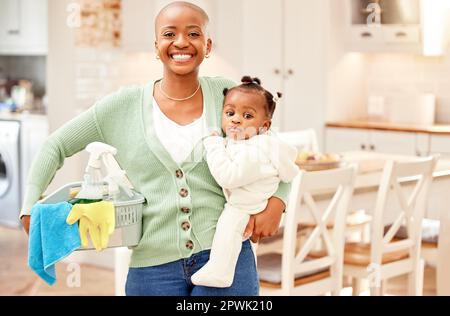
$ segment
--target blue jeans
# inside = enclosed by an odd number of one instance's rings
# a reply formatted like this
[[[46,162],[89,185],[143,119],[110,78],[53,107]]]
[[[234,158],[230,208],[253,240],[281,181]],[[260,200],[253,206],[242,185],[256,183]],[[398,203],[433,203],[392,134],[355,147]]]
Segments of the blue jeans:
[[[234,280],[232,286],[228,288],[217,288],[198,286],[191,284],[191,276],[205,264],[209,260],[210,250],[206,250],[193,255],[189,258],[156,266],[140,268],[130,268],[128,274],[126,285],[126,295],[129,296],[257,296],[259,292],[259,283],[253,251],[249,239],[243,243],[241,252],[239,256],[236,268]]]

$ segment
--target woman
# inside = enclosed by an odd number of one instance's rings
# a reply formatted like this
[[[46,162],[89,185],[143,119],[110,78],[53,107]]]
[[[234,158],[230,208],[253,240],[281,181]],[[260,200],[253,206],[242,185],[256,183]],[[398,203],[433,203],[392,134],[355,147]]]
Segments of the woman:
[[[27,232],[29,227],[29,210],[45,190],[58,169],[63,165],[64,159],[84,149],[87,144],[98,140],[111,145],[118,149],[117,160],[128,175],[136,190],[143,194],[147,201],[144,207],[142,240],[133,251],[126,286],[126,295],[236,295],[245,296],[258,294],[258,278],[252,249],[249,240],[245,241],[237,263],[235,281],[230,288],[217,288],[194,286],[189,278],[208,261],[216,225],[225,201],[222,190],[214,180],[203,157],[202,138],[212,130],[220,128],[223,97],[223,89],[235,86],[232,81],[222,78],[199,77],[199,68],[204,59],[211,53],[212,41],[207,37],[208,16],[201,8],[186,2],[174,2],[163,8],[155,19],[156,31],[155,49],[164,67],[163,78],[142,87],[126,88],[102,99],[87,111],[66,124],[51,135],[35,160],[31,169],[21,216],[22,222]],[[263,212],[251,217],[244,237],[250,237],[256,243],[260,238],[273,235],[278,229],[289,185],[282,184]]]

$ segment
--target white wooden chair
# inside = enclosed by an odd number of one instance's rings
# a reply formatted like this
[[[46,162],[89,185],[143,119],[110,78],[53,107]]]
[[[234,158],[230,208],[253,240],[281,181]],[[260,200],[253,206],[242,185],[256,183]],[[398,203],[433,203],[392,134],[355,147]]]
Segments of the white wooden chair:
[[[435,268],[437,267],[438,248],[440,225],[440,221],[432,219],[424,219],[424,222],[422,226],[422,257],[425,261],[425,263]]]
[[[381,295],[388,279],[403,274],[408,274],[409,291],[410,295],[421,295],[423,286],[423,275],[424,263],[420,256],[421,244],[421,227],[426,205],[433,172],[437,159],[436,157],[430,157],[412,162],[400,162],[388,161],[383,171],[375,205],[371,227],[371,239],[370,244],[356,243],[346,244],[344,258],[344,275],[352,278],[353,295],[359,295],[362,279],[368,279],[371,295]],[[383,221],[388,200],[395,203],[395,196],[401,209],[399,214],[385,233]],[[398,180],[415,185],[408,199],[405,196],[405,191]],[[403,223],[406,227],[407,237],[403,239],[394,238]]]
[[[307,151],[318,152],[319,150],[317,135],[314,129],[306,129],[304,130],[293,131],[287,132],[279,132],[276,134],[280,139],[289,144],[297,148],[299,152],[303,151]]]
[[[335,295],[339,295],[342,285],[344,238],[345,222],[349,204],[352,195],[356,171],[354,166],[315,172],[302,172],[294,179],[284,220],[284,228],[282,242],[282,253],[267,253],[257,257],[258,270],[260,277],[260,295],[318,295],[330,292]],[[316,226],[300,245],[297,234],[301,212],[310,211],[316,222]],[[308,255],[321,238],[327,250],[327,255],[317,259],[308,258]],[[313,196],[318,193],[331,195],[328,206],[323,210],[319,210]],[[326,225],[330,216],[334,216],[334,228],[331,234]]]
[[[320,150],[315,129],[309,129],[277,133],[279,138],[289,144],[296,147],[299,153],[303,151],[319,152]],[[371,216],[365,213],[365,210],[358,210],[352,211],[347,217],[346,230],[349,236],[353,236],[358,235],[361,240],[367,240],[368,230],[369,224],[371,220]],[[303,222],[302,227],[306,229],[313,227],[314,223]],[[260,251],[267,251],[261,247]],[[329,228],[333,227],[331,222]]]

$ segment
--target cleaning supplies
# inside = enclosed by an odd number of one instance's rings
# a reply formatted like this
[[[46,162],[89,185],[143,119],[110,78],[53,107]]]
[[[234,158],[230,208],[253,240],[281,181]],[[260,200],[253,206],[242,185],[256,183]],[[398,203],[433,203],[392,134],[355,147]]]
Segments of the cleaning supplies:
[[[107,182],[108,186],[107,199],[112,200],[120,193],[119,187],[122,188],[126,195],[130,198],[134,196],[132,191],[133,187],[126,175],[125,171],[121,169],[114,156],[117,152],[116,148],[100,142],[92,142],[85,148],[90,154],[88,164],[85,170],[84,181],[81,190],[75,197],[83,199],[102,199],[104,196],[104,182]],[[103,179],[101,171],[102,162],[106,170],[107,175]]]
[[[53,204],[43,204],[39,203],[33,206],[31,210],[30,228],[28,252],[28,264],[31,269],[48,284],[51,285],[55,283],[56,279],[55,264],[66,257],[81,246],[79,233],[77,225],[67,225],[66,219],[73,206],[66,202]]]
[[[75,204],[67,217],[66,222],[70,225],[80,220],[79,227],[79,232],[81,240],[81,244],[86,248],[88,247],[88,243],[87,234],[89,233],[93,244],[96,250],[100,251],[108,247],[109,235],[113,233],[115,226],[115,215],[113,203],[106,201],[88,204]]]
[[[141,194],[135,191],[132,185],[114,157],[117,151],[114,147],[103,143],[96,142],[88,145],[85,149],[90,153],[88,165],[85,170],[84,182],[68,183],[50,194],[40,202],[44,204],[52,204],[66,201],[74,206],[73,211],[67,217],[67,223],[72,224],[79,221],[79,230],[78,235],[84,248],[90,249],[88,242],[88,234],[90,235],[93,246],[99,251],[105,248],[125,246],[130,247],[137,246],[142,236],[142,216],[145,199]],[[102,173],[106,172],[105,178]]]

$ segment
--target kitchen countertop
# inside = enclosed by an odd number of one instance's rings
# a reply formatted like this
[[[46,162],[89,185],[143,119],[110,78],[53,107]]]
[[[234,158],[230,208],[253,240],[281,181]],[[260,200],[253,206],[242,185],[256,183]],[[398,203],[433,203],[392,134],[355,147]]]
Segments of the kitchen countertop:
[[[336,121],[330,121],[326,123],[326,127],[343,128],[366,129],[373,130],[390,131],[403,132],[420,133],[442,135],[450,135],[450,124],[444,125],[446,124],[423,125],[419,125],[400,123],[395,123],[379,121],[373,121],[361,119],[354,119],[356,120]]]
[[[46,115],[42,114],[33,113],[25,112],[20,113],[5,111],[0,111],[0,120],[9,120],[20,121],[24,119],[32,118],[41,119],[46,119],[47,117]]]
[[[355,185],[355,189],[366,189],[372,187],[378,187],[384,165],[387,160],[404,161],[415,161],[422,158],[414,156],[399,155],[362,151],[349,151],[341,153],[343,161],[347,163],[356,163],[358,166],[358,174]],[[438,161],[433,174],[434,181],[435,180],[445,177],[450,177],[450,159],[441,158]],[[409,181],[409,179],[405,179],[405,181]]]

